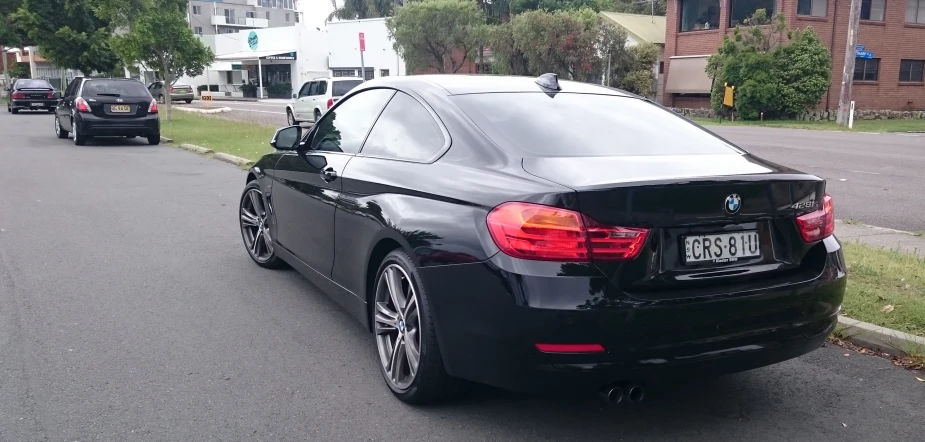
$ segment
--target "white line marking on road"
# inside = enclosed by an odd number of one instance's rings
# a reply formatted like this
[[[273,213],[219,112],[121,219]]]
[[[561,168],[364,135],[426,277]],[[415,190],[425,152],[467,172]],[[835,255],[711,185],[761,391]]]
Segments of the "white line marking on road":
[[[865,174],[876,175],[880,175],[880,173],[863,171],[857,170],[850,170],[850,172]]]
[[[860,134],[878,135],[882,134],[881,133],[877,132],[857,132]]]
[[[844,182],[848,180],[844,178],[840,178],[841,179],[837,179],[839,180],[837,181]]]

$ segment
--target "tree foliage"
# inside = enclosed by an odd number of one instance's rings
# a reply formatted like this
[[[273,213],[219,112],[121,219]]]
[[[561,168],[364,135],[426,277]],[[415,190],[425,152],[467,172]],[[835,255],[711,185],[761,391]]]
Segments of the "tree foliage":
[[[139,63],[149,69],[158,71],[166,84],[171,85],[182,76],[196,76],[201,74],[207,65],[214,61],[214,55],[211,49],[204,45],[192,32],[186,19],[186,2],[178,0],[133,0],[129,3],[122,0],[97,0],[97,13],[125,27],[125,31],[111,37],[112,46],[121,59],[128,64]],[[164,92],[168,121],[171,117],[169,87],[164,87]]]
[[[26,37],[22,29],[18,27],[14,20],[14,14],[21,6],[23,0],[0,0],[0,48],[5,47],[13,47],[20,46],[23,41]]]
[[[485,15],[478,9],[477,3],[467,0],[424,0],[411,3],[399,8],[395,15],[387,19],[386,24],[395,49],[403,56],[409,70],[422,69],[433,69],[440,73],[456,73],[464,66],[465,62],[474,58],[479,45],[486,41]]]
[[[737,26],[731,39],[727,35],[718,51],[708,59],[707,72],[714,80],[711,98],[712,107],[718,111],[723,111],[724,84],[735,86],[735,112],[744,119],[757,119],[763,113],[768,117],[793,116],[805,111],[819,102],[828,87],[830,80],[831,56],[812,28],[798,31],[789,30],[782,14],[769,18],[764,10],[759,10],[741,26]]]
[[[17,28],[23,30],[27,38],[41,48],[42,56],[59,67],[79,70],[89,75],[93,71],[112,73],[118,67],[119,62],[110,45],[109,37],[113,30],[106,21],[96,16],[86,1],[62,0],[22,0],[20,7],[12,17]]]
[[[330,0],[334,10],[328,17],[329,20],[336,18],[344,20],[357,19],[377,18],[390,16],[393,14],[395,6],[404,4],[404,1],[384,0],[344,0],[342,5],[338,7],[337,0]]]
[[[611,6],[605,10],[616,12],[636,14],[642,14],[646,15],[651,14],[662,16],[666,16],[666,0],[653,0],[643,2],[636,0],[614,0]]]

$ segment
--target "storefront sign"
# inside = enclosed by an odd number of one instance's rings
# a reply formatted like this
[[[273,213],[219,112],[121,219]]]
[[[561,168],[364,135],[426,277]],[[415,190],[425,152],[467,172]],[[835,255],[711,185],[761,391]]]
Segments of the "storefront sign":
[[[255,50],[258,48],[259,40],[258,35],[255,31],[251,31],[248,36],[248,44],[251,50]]]
[[[241,71],[242,69],[242,65],[240,64],[232,64],[231,66],[233,71]]]
[[[290,52],[288,53],[274,55],[263,57],[263,59],[268,60],[296,60],[297,56],[296,57],[296,52]]]

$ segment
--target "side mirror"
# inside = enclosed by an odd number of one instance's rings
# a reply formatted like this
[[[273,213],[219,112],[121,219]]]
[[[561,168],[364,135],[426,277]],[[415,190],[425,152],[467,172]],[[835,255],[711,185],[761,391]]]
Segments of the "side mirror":
[[[292,98],[295,99],[297,98],[297,94],[292,94]]]
[[[278,129],[269,144],[276,149],[281,150],[296,150],[302,137],[302,129],[300,125],[295,125]]]

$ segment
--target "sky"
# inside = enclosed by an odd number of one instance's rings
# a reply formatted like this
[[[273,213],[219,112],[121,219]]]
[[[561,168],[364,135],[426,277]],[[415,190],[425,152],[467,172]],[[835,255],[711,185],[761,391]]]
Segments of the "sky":
[[[307,25],[321,28],[323,29],[325,21],[328,15],[334,10],[330,0],[299,0],[299,9],[303,12],[303,16]]]

